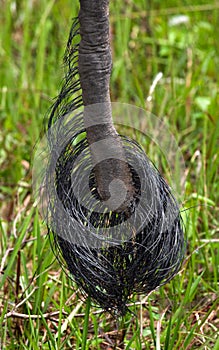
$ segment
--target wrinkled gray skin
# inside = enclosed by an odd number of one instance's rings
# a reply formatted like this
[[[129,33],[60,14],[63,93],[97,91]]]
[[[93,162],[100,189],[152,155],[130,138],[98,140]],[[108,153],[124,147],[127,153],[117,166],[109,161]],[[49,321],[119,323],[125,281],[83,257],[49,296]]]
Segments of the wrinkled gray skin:
[[[117,206],[117,202],[121,199],[122,194],[126,193],[125,200],[122,205],[120,204],[116,211],[126,210],[132,201],[135,191],[130,171],[126,162],[120,160],[125,160],[123,147],[119,136],[117,133],[112,120],[109,88],[112,65],[109,34],[109,0],[80,0],[80,8],[79,17],[81,41],[79,47],[79,60],[78,62],[83,102],[85,107],[84,120],[87,133],[87,139],[90,147],[93,164],[97,164],[94,169],[96,183],[101,200],[106,201],[107,206],[114,210]],[[102,143],[100,147],[96,147],[92,150],[92,144],[98,145],[97,142],[104,139],[109,141]],[[108,154],[112,154],[112,158],[99,161],[104,158],[104,154]],[[101,102],[101,108],[96,106],[90,106]],[[113,190],[112,186],[113,182],[115,185]],[[111,159],[115,157],[120,159]]]

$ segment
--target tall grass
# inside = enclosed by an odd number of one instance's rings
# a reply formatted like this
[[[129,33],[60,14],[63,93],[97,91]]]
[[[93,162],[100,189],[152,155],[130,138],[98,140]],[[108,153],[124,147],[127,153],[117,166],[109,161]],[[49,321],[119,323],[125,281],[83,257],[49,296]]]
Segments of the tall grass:
[[[112,100],[126,102],[150,109],[152,113],[164,119],[171,132],[177,140],[185,161],[185,191],[182,209],[188,240],[188,246],[185,261],[180,272],[172,281],[149,296],[134,296],[135,304],[130,300],[130,312],[122,319],[116,320],[92,304],[88,315],[89,306],[82,302],[83,298],[70,277],[65,275],[56,261],[51,250],[45,227],[32,197],[31,180],[31,165],[35,146],[40,136],[45,115],[59,89],[62,76],[62,59],[72,18],[78,13],[78,2],[66,1],[15,1],[2,1],[0,17],[0,175],[1,217],[0,232],[0,349],[147,349],[183,350],[196,349],[218,349],[217,333],[219,326],[218,308],[219,224],[219,151],[218,75],[219,55],[219,6],[218,1],[191,3],[186,1],[148,2],[141,0],[111,2],[111,32],[114,65],[111,84]],[[152,96],[152,102],[148,103],[147,98],[152,81],[159,72],[164,73]],[[187,16],[185,24],[171,25],[171,19],[177,15]]]

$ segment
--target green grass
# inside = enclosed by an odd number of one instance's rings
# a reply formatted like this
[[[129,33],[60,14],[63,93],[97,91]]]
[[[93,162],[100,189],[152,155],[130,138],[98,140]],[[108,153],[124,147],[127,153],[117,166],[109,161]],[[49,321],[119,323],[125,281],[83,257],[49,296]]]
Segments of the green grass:
[[[89,312],[89,304],[81,302],[82,297],[76,286],[58,265],[51,250],[45,227],[40,217],[32,195],[31,170],[34,149],[42,130],[44,117],[59,89],[63,74],[61,66],[71,20],[78,12],[78,2],[66,1],[16,1],[8,0],[1,3],[0,24],[0,196],[1,204],[0,249],[0,349],[7,349],[162,349],[166,350],[219,349],[217,336],[219,325],[218,287],[219,245],[219,114],[218,110],[219,98],[218,77],[219,55],[219,3],[215,1],[200,1],[192,5],[187,1],[148,2],[144,0],[111,2],[111,29],[114,66],[111,83],[112,101],[126,102],[148,109],[154,114],[164,119],[167,126],[176,139],[184,158],[185,193],[182,207],[188,239],[188,246],[185,261],[180,272],[172,281],[149,296],[135,296],[130,302],[130,310],[134,313],[129,313],[122,319],[116,319],[92,305]],[[170,18],[180,13],[189,17],[188,23],[173,26],[168,25]],[[152,96],[152,103],[146,100],[154,78],[161,70],[163,77],[157,85]],[[155,162],[165,174],[166,166],[155,156]],[[146,150],[153,155],[153,146]]]

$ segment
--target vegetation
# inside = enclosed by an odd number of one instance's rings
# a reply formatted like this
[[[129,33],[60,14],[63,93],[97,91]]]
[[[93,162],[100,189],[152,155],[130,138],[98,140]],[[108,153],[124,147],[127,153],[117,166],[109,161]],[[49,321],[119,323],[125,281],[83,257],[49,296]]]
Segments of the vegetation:
[[[219,3],[215,1],[195,1],[192,6],[188,1],[159,1],[131,0],[111,2],[111,30],[114,67],[111,82],[111,93],[112,101],[126,102],[148,109],[163,120],[176,139],[184,158],[185,191],[182,204],[182,210],[188,242],[185,260],[181,270],[172,281],[149,296],[135,296],[130,302],[130,312],[124,318],[115,320],[111,315],[86,302],[77,287],[62,270],[54,257],[47,234],[46,226],[42,221],[32,194],[31,170],[34,150],[42,132],[46,113],[58,91],[63,76],[62,61],[71,21],[78,11],[78,2],[56,0],[22,1],[6,0],[1,3],[0,26],[0,195],[1,203],[0,248],[0,349],[143,349],[188,350],[192,349],[217,350],[219,346],[217,335],[219,324],[218,288],[219,244],[219,117],[218,108],[219,98],[218,77],[219,55]],[[150,102],[147,98],[154,79],[160,71],[163,75],[154,90]],[[166,170],[164,162],[161,166],[164,177]]]

